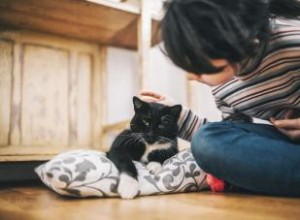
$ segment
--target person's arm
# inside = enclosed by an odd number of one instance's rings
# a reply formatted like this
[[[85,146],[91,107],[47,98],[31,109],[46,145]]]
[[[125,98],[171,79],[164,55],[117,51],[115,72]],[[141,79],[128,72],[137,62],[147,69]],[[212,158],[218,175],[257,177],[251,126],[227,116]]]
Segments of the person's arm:
[[[300,141],[300,119],[299,112],[296,112],[296,111],[292,109],[288,111],[285,116],[285,119],[280,120],[276,120],[273,118],[270,119],[270,120],[277,129],[281,132],[287,136],[292,140],[298,142]]]
[[[178,137],[188,141],[192,141],[191,140],[193,136],[201,126],[207,122],[206,118],[201,118],[199,117],[189,109],[183,107],[180,117],[178,121],[179,131]],[[139,95],[140,98],[144,101],[153,102],[157,102],[165,105],[170,106],[177,104],[171,97],[151,91],[141,91]]]
[[[185,108],[183,108],[180,118],[178,122],[179,130],[178,137],[188,141],[192,141],[191,140],[194,135],[199,129],[200,127],[206,123],[207,123],[207,119],[205,118],[201,118],[199,117],[189,109]]]
[[[284,26],[277,30],[279,30],[276,37],[276,40],[273,47],[277,46],[279,48],[283,51],[285,49],[288,56],[285,60],[290,60],[291,64],[295,65],[300,56],[300,30],[298,25],[292,21],[287,21],[288,26]],[[294,107],[298,107],[287,111],[284,119],[279,119],[271,118],[270,120],[277,129],[284,134],[289,137],[292,141],[300,142],[300,115],[299,104]],[[292,79],[296,82],[297,80],[297,76]],[[299,72],[299,66],[297,70]],[[295,64],[292,63],[293,60]],[[295,91],[295,93],[297,92],[299,91]],[[288,83],[291,85],[293,84]]]

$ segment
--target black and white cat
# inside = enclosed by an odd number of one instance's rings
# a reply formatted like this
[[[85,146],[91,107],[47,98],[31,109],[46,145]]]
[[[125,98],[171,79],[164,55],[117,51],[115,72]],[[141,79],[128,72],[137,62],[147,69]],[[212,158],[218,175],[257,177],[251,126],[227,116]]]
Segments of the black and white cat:
[[[136,97],[133,97],[133,101],[135,114],[130,123],[130,129],[126,129],[117,136],[110,149],[107,153],[107,157],[115,164],[120,173],[120,181],[117,190],[121,197],[126,199],[130,199],[136,196],[138,192],[138,188],[137,171],[132,160],[139,161],[146,164],[151,173],[156,175],[161,171],[163,162],[167,159],[178,153],[177,138],[178,129],[177,122],[182,109],[181,105],[175,105],[171,107],[156,103],[151,103],[145,102]]]

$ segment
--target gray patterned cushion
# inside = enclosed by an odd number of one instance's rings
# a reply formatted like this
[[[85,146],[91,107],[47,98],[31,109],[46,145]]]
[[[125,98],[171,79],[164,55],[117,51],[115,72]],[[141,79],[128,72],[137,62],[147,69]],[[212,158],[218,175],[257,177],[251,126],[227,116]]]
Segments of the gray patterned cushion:
[[[119,173],[114,165],[106,156],[103,152],[88,150],[77,150],[60,154],[51,160],[34,169],[41,179],[49,188],[62,195],[80,197],[118,197],[117,186],[119,179]],[[149,173],[145,166],[139,162],[135,162],[138,171],[139,191],[139,195],[147,195],[199,191],[207,188],[206,177],[206,173],[201,170],[197,165],[189,149],[181,152],[164,162],[162,172],[156,176]]]

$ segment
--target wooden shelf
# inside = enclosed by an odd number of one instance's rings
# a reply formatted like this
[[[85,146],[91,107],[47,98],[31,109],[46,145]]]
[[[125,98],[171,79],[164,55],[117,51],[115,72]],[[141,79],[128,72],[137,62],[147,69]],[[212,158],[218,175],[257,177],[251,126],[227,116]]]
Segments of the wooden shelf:
[[[107,0],[86,0],[86,1],[102,5],[119,10],[120,10],[128,12],[135,14],[140,14],[140,10],[138,6],[133,4],[131,4],[124,2],[115,2]]]
[[[130,120],[127,120],[123,121],[111,124],[105,125],[103,127],[103,133],[107,133],[113,131],[118,131],[128,128],[130,123]]]
[[[106,45],[130,49],[137,49],[137,34],[140,11],[138,7],[127,3],[115,3],[103,0],[15,0],[0,0],[0,26],[3,28],[12,28],[36,31],[72,38],[78,39],[101,44]],[[152,44],[158,43],[157,33],[159,21],[153,19],[152,24]]]

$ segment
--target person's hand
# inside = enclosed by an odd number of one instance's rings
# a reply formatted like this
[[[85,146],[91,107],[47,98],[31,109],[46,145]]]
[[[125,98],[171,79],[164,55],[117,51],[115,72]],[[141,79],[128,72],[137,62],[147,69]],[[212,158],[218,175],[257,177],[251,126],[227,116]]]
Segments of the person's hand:
[[[156,92],[150,91],[148,91],[144,90],[139,93],[139,98],[144,101],[149,102],[155,102],[169,106],[174,106],[172,105],[179,104],[175,102],[173,98],[170,97]]]
[[[166,105],[167,106],[173,106],[177,104],[178,104],[174,99],[170,97],[156,92],[143,90],[139,94],[139,98],[144,101],[147,102],[155,102]],[[184,106],[182,106],[182,110],[180,115],[179,118],[179,122],[183,117],[184,115],[187,110]]]
[[[294,115],[294,110],[289,110],[285,116],[285,119],[280,120],[276,120],[273,118],[270,119],[270,120],[277,129],[284,134],[294,141],[300,141],[300,118],[298,115],[297,118],[292,118],[293,113]]]

